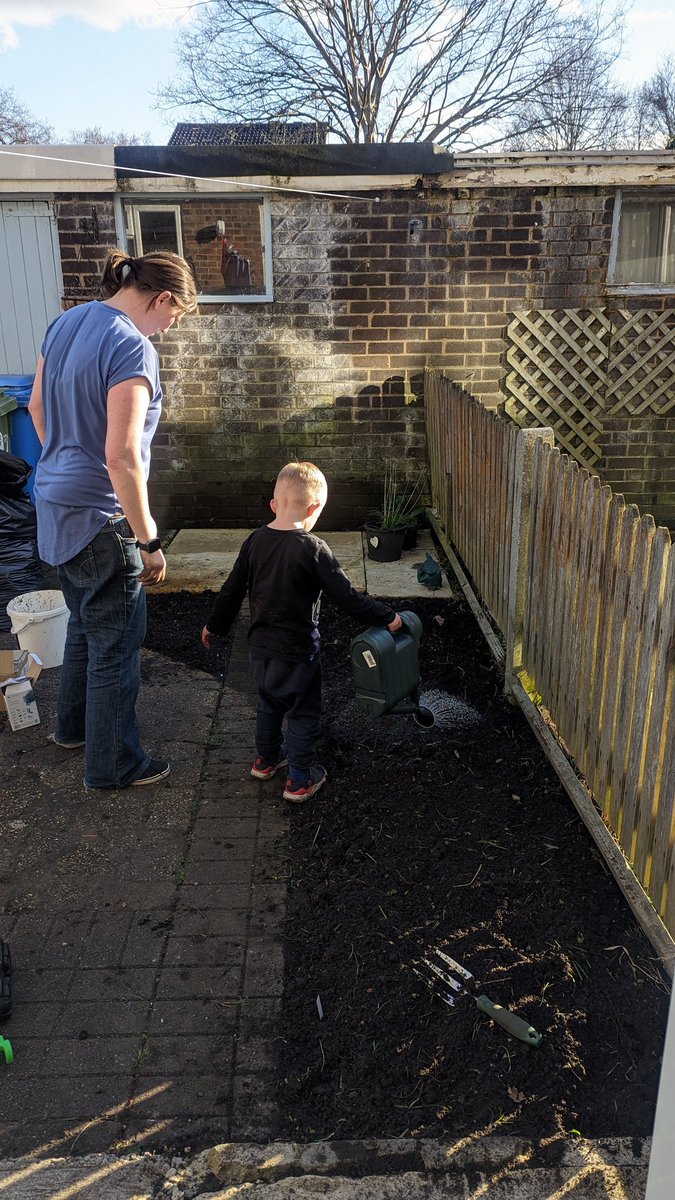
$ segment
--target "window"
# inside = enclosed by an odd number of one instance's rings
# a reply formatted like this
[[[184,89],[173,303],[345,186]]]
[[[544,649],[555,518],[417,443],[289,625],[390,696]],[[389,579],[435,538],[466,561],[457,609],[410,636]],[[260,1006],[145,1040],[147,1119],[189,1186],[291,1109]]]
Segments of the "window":
[[[151,251],[168,250],[181,255],[183,254],[179,206],[128,205],[125,210],[127,243],[129,252],[136,258]]]
[[[613,239],[613,255],[610,261],[610,284],[622,287],[629,287],[639,290],[675,290],[675,196],[632,196],[624,194],[617,197]]]
[[[183,256],[190,264],[194,273],[201,304],[236,301],[260,302],[272,300],[269,202],[263,197],[209,197],[183,199],[167,204],[165,200],[121,200],[121,208],[127,248],[135,257],[153,250],[170,250]]]

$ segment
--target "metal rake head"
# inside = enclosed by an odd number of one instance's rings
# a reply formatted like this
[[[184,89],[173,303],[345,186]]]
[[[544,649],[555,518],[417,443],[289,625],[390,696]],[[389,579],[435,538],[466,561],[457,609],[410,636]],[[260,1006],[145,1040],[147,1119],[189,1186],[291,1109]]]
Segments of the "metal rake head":
[[[413,968],[418,977],[442,1000],[450,1007],[455,1007],[461,994],[470,990],[473,983],[473,977],[471,973],[450,957],[440,950],[433,948],[428,952],[429,957],[424,957],[419,965]],[[445,968],[450,968],[451,974]],[[442,989],[440,984],[446,985]],[[449,987],[450,991],[444,989]]]

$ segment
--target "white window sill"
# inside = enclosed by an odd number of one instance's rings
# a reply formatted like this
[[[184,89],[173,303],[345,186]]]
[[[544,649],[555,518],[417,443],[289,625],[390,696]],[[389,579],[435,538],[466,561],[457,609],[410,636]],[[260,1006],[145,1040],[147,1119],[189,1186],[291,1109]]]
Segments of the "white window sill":
[[[675,283],[662,286],[643,284],[618,285],[608,284],[606,290],[608,294],[617,295],[644,295],[648,296],[653,295],[671,295],[675,294]]]
[[[197,298],[197,303],[207,305],[227,304],[236,303],[272,303],[274,298],[272,294],[246,294],[220,295],[199,294]]]

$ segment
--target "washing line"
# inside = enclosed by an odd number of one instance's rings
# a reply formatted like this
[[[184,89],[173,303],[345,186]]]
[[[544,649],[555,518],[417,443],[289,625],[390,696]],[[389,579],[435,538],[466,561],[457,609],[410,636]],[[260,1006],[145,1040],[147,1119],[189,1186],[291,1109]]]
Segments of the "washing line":
[[[224,185],[245,188],[249,191],[257,191],[262,190],[276,192],[280,191],[304,195],[317,196],[354,201],[361,200],[363,196],[354,196],[333,192],[327,192],[305,188],[295,188],[279,185],[252,184],[235,180],[212,177],[196,176],[174,172],[116,165],[44,154],[37,154],[22,152],[1,147],[0,154],[41,160],[108,169],[115,171],[128,171],[135,174],[139,173],[167,178],[176,178],[184,180],[193,180],[197,178],[204,181]],[[379,196],[374,198],[375,202],[379,202]]]

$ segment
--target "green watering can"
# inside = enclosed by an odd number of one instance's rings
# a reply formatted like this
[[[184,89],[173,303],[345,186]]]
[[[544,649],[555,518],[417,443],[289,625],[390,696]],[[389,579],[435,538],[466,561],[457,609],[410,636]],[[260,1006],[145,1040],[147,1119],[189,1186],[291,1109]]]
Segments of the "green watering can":
[[[350,659],[357,702],[362,710],[370,717],[378,717],[387,714],[412,714],[418,724],[427,729],[435,724],[433,713],[419,703],[419,671],[418,650],[423,625],[415,613],[404,611],[399,614],[404,626],[394,634],[385,628],[372,627],[353,639],[350,646]]]

